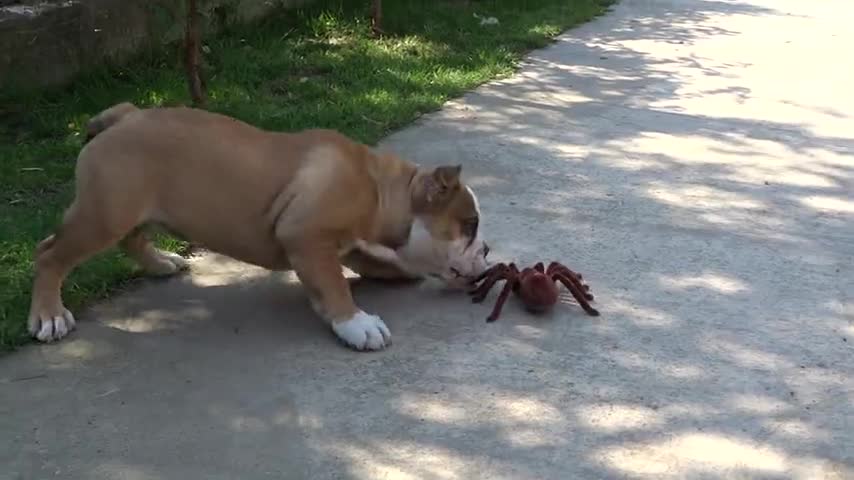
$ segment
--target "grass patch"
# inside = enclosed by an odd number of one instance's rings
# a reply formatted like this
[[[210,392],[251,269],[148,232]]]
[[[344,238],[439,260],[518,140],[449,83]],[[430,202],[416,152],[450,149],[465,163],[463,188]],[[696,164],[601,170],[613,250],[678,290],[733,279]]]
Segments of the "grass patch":
[[[205,40],[205,72],[210,98],[209,108],[269,129],[290,130],[312,127],[335,128],[369,145],[425,112],[437,109],[444,101],[493,78],[511,73],[524,51],[546,46],[557,33],[603,13],[612,0],[490,0],[463,2],[452,0],[396,0],[384,2],[383,26],[388,36],[379,40],[371,37],[367,0],[321,1],[302,9],[280,11],[251,26],[237,27]],[[105,67],[82,76],[67,88],[24,94],[0,93],[0,103],[0,351],[28,342],[25,330],[32,276],[32,252],[37,242],[52,231],[72,197],[74,160],[81,145],[83,125],[90,116],[119,101],[130,100],[141,106],[172,105],[190,103],[176,45],[147,54],[124,66]],[[63,292],[66,305],[73,310],[110,293],[136,275],[133,265],[113,248],[78,267],[67,280]],[[160,246],[176,251],[185,245],[168,237],[158,237]],[[481,26],[474,14],[499,18],[500,25]]]

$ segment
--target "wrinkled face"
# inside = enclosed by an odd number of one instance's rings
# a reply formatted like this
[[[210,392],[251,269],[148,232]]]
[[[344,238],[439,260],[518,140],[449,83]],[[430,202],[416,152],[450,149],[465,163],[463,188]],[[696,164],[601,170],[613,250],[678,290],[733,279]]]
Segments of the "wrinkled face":
[[[431,173],[416,178],[417,185],[413,192],[413,204],[415,211],[415,220],[407,243],[396,251],[403,261],[425,275],[442,279],[449,287],[464,288],[476,277],[489,267],[486,257],[490,249],[482,238],[480,228],[481,216],[477,199],[473,191],[459,181],[460,167],[439,167]]]

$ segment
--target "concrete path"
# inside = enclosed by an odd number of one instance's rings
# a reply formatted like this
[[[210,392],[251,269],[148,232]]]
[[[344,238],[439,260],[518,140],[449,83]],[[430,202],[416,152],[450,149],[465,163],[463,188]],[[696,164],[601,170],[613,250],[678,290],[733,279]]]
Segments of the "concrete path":
[[[313,319],[295,281],[212,256],[198,258],[193,275],[149,284],[85,313],[78,332],[62,344],[29,347],[0,361],[0,474],[3,479],[515,479],[853,479],[854,471],[854,71],[850,57],[854,3],[793,0],[626,0],[607,16],[566,34],[556,45],[532,55],[518,76],[480,89],[388,139],[385,144],[424,164],[460,161],[480,193],[496,259],[562,259],[587,275],[603,315],[593,320],[570,302],[545,318],[528,317],[512,302],[496,324],[483,323],[489,309],[428,285],[388,287],[354,283],[361,305],[384,316],[394,335],[394,347],[379,354],[358,354],[338,346],[326,328]]]

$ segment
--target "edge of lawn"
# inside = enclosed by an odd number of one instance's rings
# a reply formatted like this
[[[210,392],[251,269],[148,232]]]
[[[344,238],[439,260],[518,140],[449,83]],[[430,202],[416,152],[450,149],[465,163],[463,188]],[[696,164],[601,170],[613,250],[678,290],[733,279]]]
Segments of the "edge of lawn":
[[[270,130],[291,130],[309,127],[333,128],[371,145],[424,114],[441,109],[445,103],[485,83],[512,75],[526,53],[551,44],[562,32],[606,13],[617,0],[487,0],[462,4],[449,1],[399,0],[384,2],[383,27],[387,35],[375,39],[371,34],[367,0],[322,0],[299,8],[278,10],[258,21],[229,28],[204,40],[204,75],[208,85],[209,110],[227,114]],[[74,160],[82,144],[83,128],[88,118],[116,102],[131,101],[142,107],[190,104],[178,43],[141,53],[124,65],[107,65],[81,75],[66,87],[0,95],[0,355],[30,342],[26,329],[32,278],[32,254],[36,243],[53,231],[73,196]],[[128,288],[141,277],[133,264],[114,248],[92,258],[72,272],[63,287],[65,306],[74,312]],[[187,243],[164,235],[156,235],[157,246],[186,255],[192,250]],[[480,25],[480,17],[496,16],[499,25]]]

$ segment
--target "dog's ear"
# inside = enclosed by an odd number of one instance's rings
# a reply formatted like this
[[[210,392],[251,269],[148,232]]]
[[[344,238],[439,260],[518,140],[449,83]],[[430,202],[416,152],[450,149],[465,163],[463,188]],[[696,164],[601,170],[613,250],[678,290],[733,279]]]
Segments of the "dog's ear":
[[[431,207],[438,207],[446,203],[451,197],[455,191],[459,188],[460,182],[461,165],[455,165],[451,166],[440,166],[435,168],[432,172],[428,172],[423,175],[414,193],[416,204],[420,209],[428,209]]]
[[[415,209],[421,211],[429,211],[442,208],[453,196],[460,186],[460,181],[461,165],[447,165],[437,167],[432,170],[424,171],[418,175],[412,193],[412,197]]]
[[[444,187],[451,188],[458,185],[462,167],[461,165],[455,165],[451,166],[441,166],[436,168],[433,172],[432,177],[436,182],[438,184]]]
[[[459,186],[459,182],[462,165],[455,165],[453,166],[443,166],[437,167],[427,179],[427,187],[428,193],[436,200],[442,200],[449,193]]]

